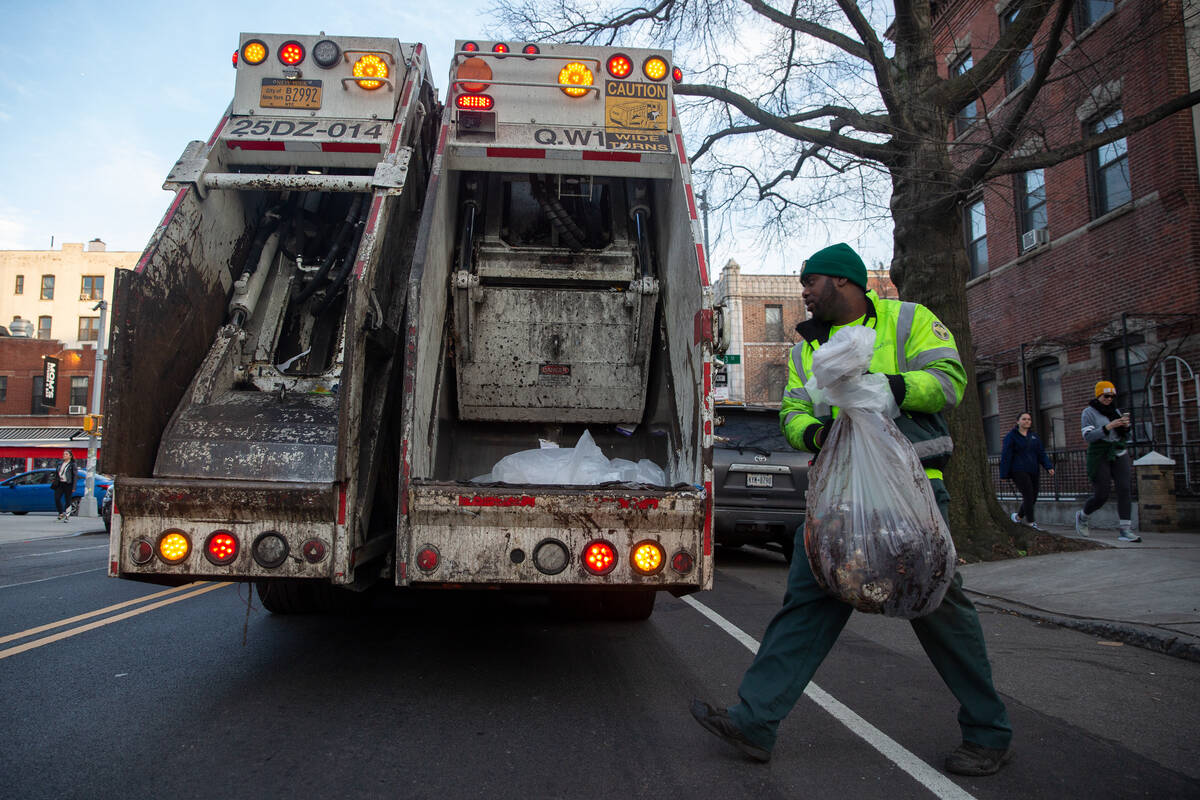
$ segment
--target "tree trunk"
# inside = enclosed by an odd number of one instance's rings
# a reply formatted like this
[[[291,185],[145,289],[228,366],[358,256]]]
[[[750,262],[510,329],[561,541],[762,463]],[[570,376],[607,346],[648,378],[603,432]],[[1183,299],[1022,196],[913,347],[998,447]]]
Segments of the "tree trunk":
[[[941,197],[931,205],[931,186],[948,185],[944,180],[952,174],[945,147],[925,142],[915,150],[909,163],[893,171],[894,254],[891,275],[902,299],[927,305],[953,333],[969,382],[961,404],[947,416],[954,443],[954,457],[945,472],[945,483],[951,496],[950,519],[952,533],[960,558],[971,561],[1011,557],[1028,546],[1025,530],[1012,523],[997,501],[989,471],[974,369],[974,357],[965,286],[969,272],[962,240],[961,207]]]

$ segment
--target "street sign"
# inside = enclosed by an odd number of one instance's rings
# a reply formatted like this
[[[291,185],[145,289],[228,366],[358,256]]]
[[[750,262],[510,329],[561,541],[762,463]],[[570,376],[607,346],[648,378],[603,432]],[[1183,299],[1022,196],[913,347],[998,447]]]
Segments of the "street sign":
[[[43,392],[41,400],[44,405],[52,407],[56,406],[57,390],[57,383],[59,363],[59,358],[48,356],[44,356]]]

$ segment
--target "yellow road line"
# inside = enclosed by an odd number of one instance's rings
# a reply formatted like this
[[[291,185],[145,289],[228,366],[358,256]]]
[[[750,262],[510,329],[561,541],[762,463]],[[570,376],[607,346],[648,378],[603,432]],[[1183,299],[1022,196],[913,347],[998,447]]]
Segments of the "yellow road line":
[[[199,588],[190,593],[167,598],[158,602],[84,625],[46,637],[29,642],[4,650],[0,650],[0,659],[2,659],[42,646],[97,628],[166,606],[182,600],[193,598],[211,591],[232,585],[232,582],[221,582]],[[186,588],[193,588],[194,584]]]
[[[47,624],[16,633],[0,637],[0,644],[19,639],[25,638],[51,629],[71,624],[95,616],[108,613],[128,606],[137,604],[179,592],[208,583],[206,580],[172,588],[142,597],[129,600],[69,618]]]

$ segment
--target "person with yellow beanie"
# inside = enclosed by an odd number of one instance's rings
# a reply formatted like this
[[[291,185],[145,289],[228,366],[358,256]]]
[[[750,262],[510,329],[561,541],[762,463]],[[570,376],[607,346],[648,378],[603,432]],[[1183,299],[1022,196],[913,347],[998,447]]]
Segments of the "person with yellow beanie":
[[[1130,416],[1122,413],[1115,403],[1117,391],[1112,381],[1100,380],[1094,387],[1095,398],[1084,409],[1081,416],[1082,436],[1088,444],[1086,459],[1087,474],[1093,485],[1093,494],[1075,516],[1076,531],[1085,536],[1090,534],[1089,516],[1107,502],[1112,484],[1116,486],[1119,529],[1118,540],[1125,542],[1141,542],[1141,537],[1132,530],[1131,509],[1132,458],[1126,447],[1130,426]]]

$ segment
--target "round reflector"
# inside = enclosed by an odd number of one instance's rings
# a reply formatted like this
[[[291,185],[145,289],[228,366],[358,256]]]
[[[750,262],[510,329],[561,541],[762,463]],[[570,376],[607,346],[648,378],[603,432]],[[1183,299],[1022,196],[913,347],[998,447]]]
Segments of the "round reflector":
[[[681,574],[686,574],[692,570],[694,565],[694,560],[691,554],[685,551],[679,551],[673,555],[671,562],[672,569]]]
[[[469,52],[478,52],[479,49],[478,44],[472,41],[467,41],[462,46],[462,51]]]
[[[326,546],[324,542],[319,539],[309,539],[302,544],[302,554],[309,563],[318,563],[325,558],[326,551]]]
[[[239,542],[230,531],[218,530],[209,535],[205,543],[204,553],[207,560],[216,565],[223,565],[228,564],[236,558],[239,548]]]
[[[616,552],[612,545],[605,541],[594,541],[586,546],[583,556],[583,563],[588,571],[596,575],[604,575],[609,573],[616,567]]]
[[[633,70],[633,65],[629,57],[623,54],[615,54],[607,60],[607,69],[610,75],[616,78],[623,79],[629,76]]]
[[[674,67],[672,71],[672,76],[675,83],[681,83],[683,78],[683,74],[682,70],[678,67]]]
[[[458,108],[466,110],[488,110],[492,109],[494,105],[494,101],[492,97],[488,95],[478,94],[463,94],[456,97],[456,104]]]
[[[660,81],[668,74],[668,67],[667,62],[662,58],[657,56],[653,56],[644,60],[643,67],[643,71],[646,77],[654,81]]]
[[[457,69],[457,80],[462,81],[459,85],[463,91],[470,93],[481,93],[489,86],[485,81],[492,79],[492,69],[481,57],[473,57],[465,60]]]
[[[151,543],[142,537],[130,543],[129,555],[132,562],[136,565],[143,565],[149,562],[152,558],[154,554],[154,549]]]
[[[341,49],[338,44],[327,38],[316,43],[313,47],[313,57],[315,62],[322,68],[331,68],[337,64],[341,55]]]
[[[522,49],[523,54],[528,55],[536,55],[540,54],[540,48],[535,44],[530,43],[525,45]]]
[[[250,40],[243,45],[241,52],[241,58],[246,64],[253,65],[257,65],[261,63],[266,59],[268,52],[266,45],[262,41],[256,40]]]
[[[430,544],[426,544],[417,552],[416,561],[418,568],[427,573],[436,569],[440,561],[440,554],[437,548]]]
[[[563,571],[569,563],[570,559],[568,548],[560,541],[555,539],[545,539],[537,544],[533,552],[533,561],[536,568],[544,574],[554,575]]]
[[[561,86],[563,92],[572,97],[578,97],[586,95],[588,91],[585,87],[591,86],[594,82],[594,76],[591,70],[581,62],[570,62],[561,69],[558,76],[558,82]]]
[[[492,49],[493,52],[498,53],[505,54],[510,52],[510,49],[508,45],[504,43],[495,43]]]
[[[631,561],[634,568],[638,573],[645,575],[652,575],[658,573],[664,565],[665,557],[661,547],[654,541],[645,541],[636,545],[633,552]]]
[[[258,535],[255,539],[252,546],[252,555],[256,563],[265,568],[272,569],[281,565],[287,558],[289,551],[289,546],[286,539],[279,533],[274,531],[268,531]]]
[[[232,55],[232,64],[235,69],[237,66],[239,53],[235,50]]]
[[[190,552],[190,540],[182,531],[174,530],[167,530],[159,538],[157,549],[160,558],[166,563],[175,564],[184,560]]]
[[[371,90],[379,88],[384,83],[379,80],[370,80],[370,78],[388,78],[389,71],[386,63],[379,56],[372,54],[365,54],[355,62],[353,69],[354,78],[368,78],[356,81],[360,88]]]
[[[303,61],[305,53],[303,46],[297,42],[293,41],[289,41],[282,45],[278,53],[278,57],[281,63],[291,66],[297,65]]]

